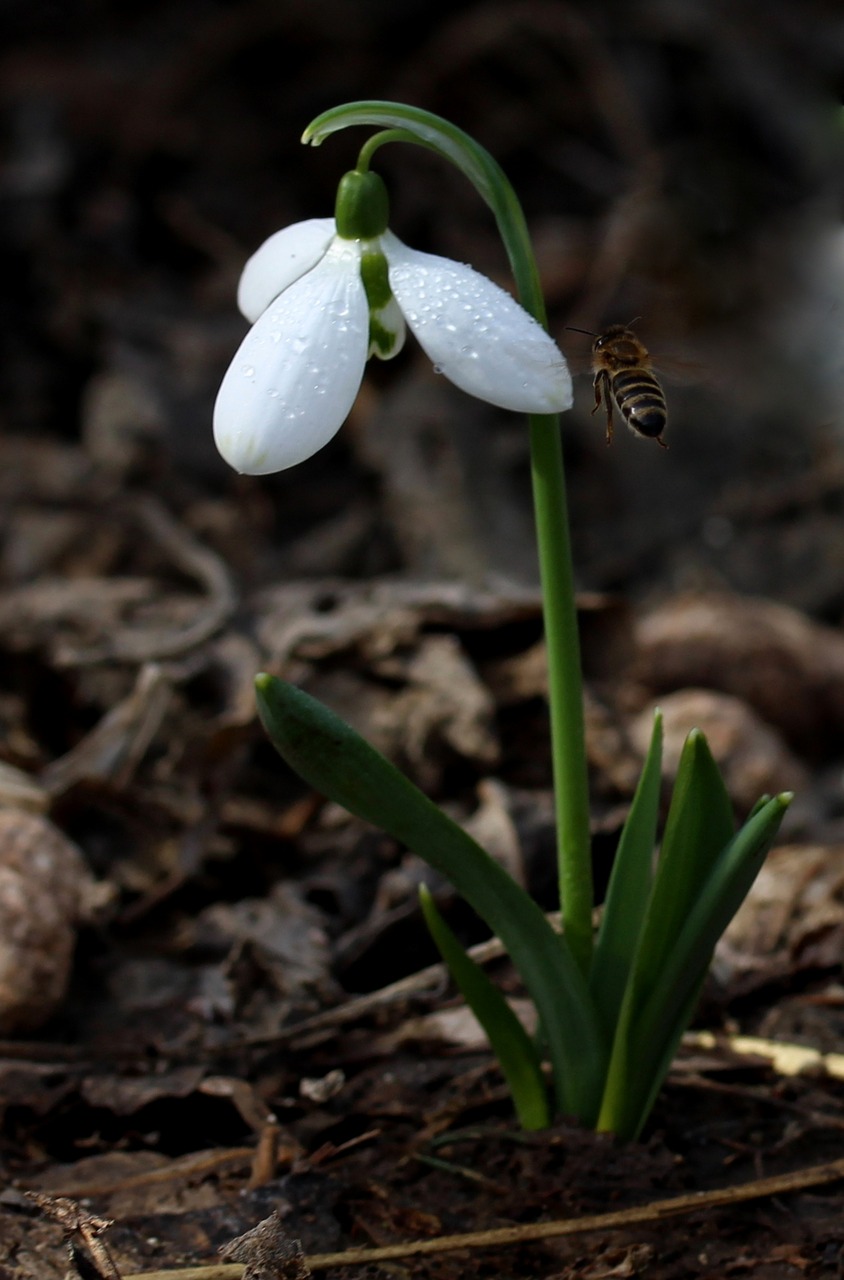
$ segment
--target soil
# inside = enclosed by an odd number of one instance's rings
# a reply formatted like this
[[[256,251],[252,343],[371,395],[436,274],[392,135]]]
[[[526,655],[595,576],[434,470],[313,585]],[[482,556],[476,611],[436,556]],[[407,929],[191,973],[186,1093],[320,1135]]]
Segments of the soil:
[[[844,424],[842,420],[841,17],[824,5],[645,6],[612,3],[438,4],[168,0],[143,6],[6,1],[1,17],[0,309],[0,1280],[107,1279],[226,1261],[253,1276],[349,1275],[721,1278],[842,1275],[844,827]],[[639,770],[655,702],[666,712],[666,795],[685,733],[704,727],[740,818],[763,792],[796,791],[781,840],[719,948],[694,1028],[639,1141],[624,1144],[561,1119],[543,1133],[521,1133],[490,1051],[439,969],[416,902],[423,878],[466,946],[484,942],[484,930],[449,888],[404,848],[311,793],[277,758],[256,720],[252,679],[265,669],[302,685],[351,721],[522,880],[547,912],[557,907],[542,635],[524,422],[459,394],[412,345],[389,365],[372,364],[349,420],[329,447],[296,470],[261,479],[233,476],[215,453],[209,425],[216,388],[245,329],[234,300],[244,259],[278,226],[331,212],[335,187],[365,134],[339,134],[314,152],[297,140],[318,111],[360,97],[414,102],[454,120],[491,150],[515,183],[534,234],[553,332],[577,373],[575,409],[563,423],[583,647],[596,883],[602,892]],[[395,146],[379,152],[400,237],[510,282],[489,214],[467,183],[425,151]],[[617,428],[611,449],[593,409],[586,330],[636,317],[669,399],[667,451]],[[564,1222],[578,1229],[544,1238],[437,1243],[438,1237]],[[322,1254],[429,1241],[432,1252],[341,1266]],[[490,971],[520,1006],[518,981],[500,957]],[[796,1065],[770,1042],[816,1051]],[[596,1225],[576,1219],[640,1210]]]

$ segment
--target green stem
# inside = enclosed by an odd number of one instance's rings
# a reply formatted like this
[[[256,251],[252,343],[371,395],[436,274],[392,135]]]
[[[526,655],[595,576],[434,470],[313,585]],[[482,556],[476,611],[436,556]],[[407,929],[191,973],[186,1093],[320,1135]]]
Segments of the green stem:
[[[554,416],[530,416],[530,433],[533,494],[548,665],[548,687],[560,902],[567,941],[584,974],[588,973],[591,959],[593,891],[589,819],[589,801],[579,640],[562,450],[558,419]]]
[[[552,763],[555,798],[561,912],[568,943],[585,975],[591,959],[593,895],[589,830],[589,803],[579,646],[563,460],[558,417],[534,416],[529,419],[533,489],[548,660]],[[547,318],[537,268],[524,215],[511,184],[494,158],[468,135],[444,119],[417,108],[389,102],[368,101],[342,105],[323,114],[309,125],[302,140],[317,145],[336,130],[354,125],[379,126],[387,130],[367,140],[358,163],[365,169],[378,147],[388,141],[407,140],[430,149],[455,164],[473,184],[493,212],[513,272],[521,304],[547,329]]]

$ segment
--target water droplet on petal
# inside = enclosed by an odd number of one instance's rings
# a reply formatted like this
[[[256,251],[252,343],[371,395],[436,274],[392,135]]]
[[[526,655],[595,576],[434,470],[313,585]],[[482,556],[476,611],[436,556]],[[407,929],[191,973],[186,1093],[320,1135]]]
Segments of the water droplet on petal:
[[[444,366],[438,363],[433,365],[434,372],[439,375],[443,374],[445,371]]]
[[[254,365],[246,364],[242,366],[241,371],[245,377],[250,378],[254,377],[255,373]]]

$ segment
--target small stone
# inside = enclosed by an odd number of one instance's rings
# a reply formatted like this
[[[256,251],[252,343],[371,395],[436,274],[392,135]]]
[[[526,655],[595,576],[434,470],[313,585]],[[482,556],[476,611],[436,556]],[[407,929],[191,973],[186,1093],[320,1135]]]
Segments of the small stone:
[[[40,815],[15,809],[0,809],[0,1035],[34,1030],[46,1022],[64,998],[69,980],[76,937],[76,926],[85,909],[83,905],[90,892],[91,878],[80,850],[50,822]]]

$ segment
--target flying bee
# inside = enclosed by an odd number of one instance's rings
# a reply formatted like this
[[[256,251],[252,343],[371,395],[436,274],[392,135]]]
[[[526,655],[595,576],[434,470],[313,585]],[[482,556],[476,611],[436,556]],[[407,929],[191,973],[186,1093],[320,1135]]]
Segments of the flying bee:
[[[667,427],[667,407],[661,385],[653,371],[649,352],[630,327],[618,324],[609,327],[600,335],[579,328],[572,331],[588,334],[595,339],[592,348],[593,385],[595,392],[594,414],[603,404],[606,412],[606,439],[609,446],[613,436],[613,405],[635,435],[656,440],[661,447],[668,448],[661,436]]]

